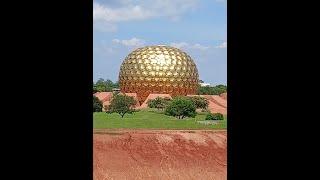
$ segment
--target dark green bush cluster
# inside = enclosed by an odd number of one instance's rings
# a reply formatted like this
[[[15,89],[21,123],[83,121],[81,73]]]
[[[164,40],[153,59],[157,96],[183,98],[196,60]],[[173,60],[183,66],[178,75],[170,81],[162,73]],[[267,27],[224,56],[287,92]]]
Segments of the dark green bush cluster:
[[[101,112],[102,110],[103,103],[95,96],[93,96],[93,112]]]
[[[222,114],[221,113],[217,113],[211,114],[212,113],[208,114],[207,115],[205,119],[206,120],[223,120],[224,118]]]
[[[157,108],[158,110],[162,109],[163,111],[165,107],[167,107],[171,100],[170,98],[166,97],[164,98],[158,97],[152,100],[148,100],[147,104],[149,108]]]
[[[183,119],[185,117],[190,117],[194,118],[196,115],[196,107],[192,101],[191,102],[190,98],[181,96],[177,96],[173,98],[169,104],[165,109],[165,113],[166,115],[173,116],[179,119]]]

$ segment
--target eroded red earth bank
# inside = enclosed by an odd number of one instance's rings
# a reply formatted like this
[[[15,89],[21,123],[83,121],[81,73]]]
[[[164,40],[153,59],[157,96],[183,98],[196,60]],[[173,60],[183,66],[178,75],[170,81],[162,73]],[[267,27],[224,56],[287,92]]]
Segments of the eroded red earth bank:
[[[200,180],[223,180],[227,179],[227,138],[227,130],[134,130],[118,130],[114,131],[108,130],[95,130],[95,132],[106,132],[110,134],[94,134],[93,151],[94,180],[106,180],[110,179],[117,180],[136,179],[149,180],[185,180],[189,179]]]

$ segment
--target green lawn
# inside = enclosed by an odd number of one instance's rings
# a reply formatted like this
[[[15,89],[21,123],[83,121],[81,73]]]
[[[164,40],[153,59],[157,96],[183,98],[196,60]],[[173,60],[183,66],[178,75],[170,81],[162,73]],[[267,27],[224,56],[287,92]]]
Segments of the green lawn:
[[[198,121],[205,120],[206,115],[204,113],[198,114],[195,118],[191,118],[177,119],[173,117],[169,116],[163,114],[163,112],[152,109],[147,108],[133,114],[126,114],[123,118],[118,114],[114,113],[112,114],[108,114],[104,112],[97,113],[93,113],[93,127],[97,129],[103,128],[114,129],[227,129],[227,118],[225,115],[224,120],[217,121],[220,123],[213,125],[205,125],[195,122]]]

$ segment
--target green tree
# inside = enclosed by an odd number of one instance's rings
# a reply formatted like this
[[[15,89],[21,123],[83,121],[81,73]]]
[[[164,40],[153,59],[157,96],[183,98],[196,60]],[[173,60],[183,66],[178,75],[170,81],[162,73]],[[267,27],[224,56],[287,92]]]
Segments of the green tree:
[[[148,100],[147,104],[149,108],[157,108],[158,110],[162,109],[163,111],[165,107],[170,103],[171,99],[168,97],[163,98],[159,97],[156,98],[152,100]]]
[[[93,85],[93,94],[97,92],[98,92],[97,88],[94,82]]]
[[[95,96],[93,96],[93,112],[101,112],[102,110],[103,103]]]
[[[150,99],[147,101],[147,104],[150,109],[151,108],[156,108],[155,103],[155,101]]]
[[[113,88],[119,88],[119,82],[117,80],[114,84],[113,82]]]
[[[192,101],[188,98],[186,97],[176,96],[178,97],[174,97],[169,104],[165,109],[165,114],[171,116],[173,116],[179,119],[183,119],[185,117],[195,117],[196,115],[196,108]]]
[[[97,82],[95,84],[96,88],[98,92],[111,92],[114,85],[112,81],[108,79],[106,80],[102,79],[104,78],[99,78]]]
[[[117,94],[117,95],[113,97],[111,101],[109,106],[108,106],[106,110],[109,112],[114,112],[119,113],[122,118],[127,113],[131,113],[135,111],[134,108],[137,102],[136,101],[133,97],[125,95],[126,94]]]
[[[171,100],[172,99],[168,97],[164,97],[163,100],[164,108],[168,106],[170,104]]]
[[[227,92],[227,86],[225,85],[210,86],[204,86],[204,87],[199,85],[197,88],[196,93],[196,94],[201,95],[219,95],[223,93]]]
[[[103,78],[99,78],[99,79],[95,84],[96,90],[99,92],[107,92],[106,89],[107,88]]]
[[[193,97],[188,97],[194,104],[197,109],[199,108],[202,109],[207,109],[209,104],[209,100],[205,98],[198,96],[191,96]]]
[[[164,108],[164,103],[163,98],[158,97],[154,99],[154,104],[155,108],[157,108],[159,110]]]

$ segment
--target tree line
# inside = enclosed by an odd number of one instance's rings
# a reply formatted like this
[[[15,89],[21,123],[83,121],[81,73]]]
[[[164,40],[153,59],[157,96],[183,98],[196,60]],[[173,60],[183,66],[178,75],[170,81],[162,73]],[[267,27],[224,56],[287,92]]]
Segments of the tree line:
[[[119,86],[119,84],[117,80],[114,84],[114,82],[108,79],[106,80],[102,79],[104,78],[100,78],[96,81],[98,82],[93,82],[93,93],[100,92],[112,92],[113,87],[114,88],[118,88]]]
[[[165,115],[172,116],[177,118],[182,119],[186,117],[190,117],[194,118],[196,115],[196,109],[202,109],[208,112],[206,120],[223,120],[223,115],[219,113],[211,114],[210,110],[208,110],[209,101],[202,97],[196,96],[192,97],[184,96],[177,96],[171,99],[166,97],[166,98],[157,97],[157,98],[148,101],[147,104],[149,108],[156,108],[160,110],[164,111]],[[97,97],[93,96],[93,112],[101,112],[103,107],[107,113],[117,113],[123,118],[126,113],[131,114],[138,110],[135,109],[136,101],[133,97],[128,96],[124,94],[118,94],[113,96],[109,106],[102,107],[102,103]]]
[[[200,84],[197,88],[196,93],[198,95],[219,95],[223,93],[226,93],[227,91],[227,86],[225,85],[208,86],[200,86]]]
[[[112,89],[115,88],[119,88],[119,84],[118,81],[114,82],[108,79],[106,80],[102,79],[104,78],[99,78],[97,82],[93,82],[93,93],[100,92],[112,92]],[[225,85],[207,86],[203,86],[203,87],[199,85],[197,88],[196,93],[198,95],[219,95],[223,93],[227,92],[227,86]],[[201,79],[200,82],[203,82]]]

